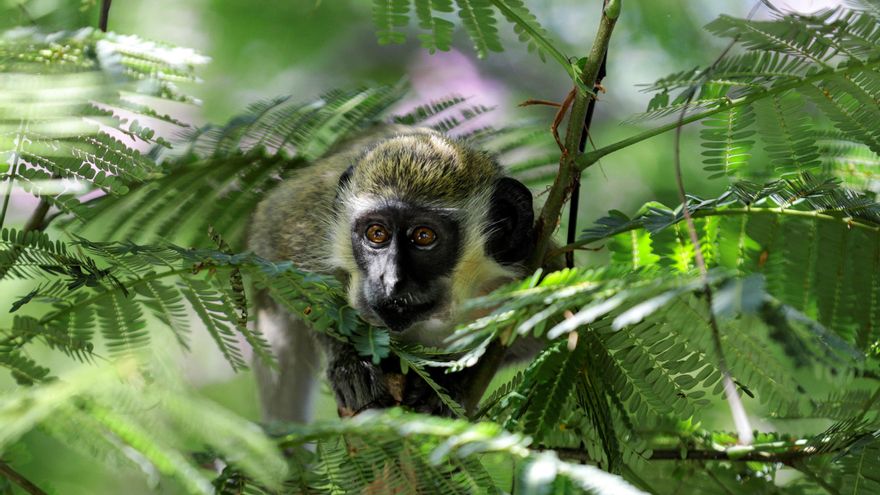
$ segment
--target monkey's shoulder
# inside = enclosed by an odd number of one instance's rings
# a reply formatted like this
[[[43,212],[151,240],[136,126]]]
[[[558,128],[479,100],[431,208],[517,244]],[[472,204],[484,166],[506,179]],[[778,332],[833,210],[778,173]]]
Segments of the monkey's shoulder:
[[[319,161],[300,171],[291,178],[283,181],[257,206],[250,228],[249,247],[258,255],[273,261],[290,260],[301,268],[313,271],[325,271],[323,264],[330,247],[329,230],[335,207],[336,185],[347,167],[345,160],[332,159]]]

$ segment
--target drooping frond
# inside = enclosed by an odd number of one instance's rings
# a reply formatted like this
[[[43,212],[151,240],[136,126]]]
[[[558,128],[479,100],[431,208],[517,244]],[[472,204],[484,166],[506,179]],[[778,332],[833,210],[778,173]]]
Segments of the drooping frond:
[[[132,186],[159,172],[159,166],[138,150],[152,146],[170,146],[165,138],[182,125],[179,121],[125,99],[124,92],[145,94],[185,102],[193,101],[177,89],[176,83],[194,81],[193,68],[206,60],[189,50],[145,41],[135,37],[84,29],[76,32],[45,34],[30,29],[17,29],[0,34],[0,106],[0,160],[11,165],[4,178],[66,212],[78,215],[81,209],[77,196],[92,186],[113,195],[123,195]],[[141,122],[157,123],[170,128],[158,133]]]
[[[22,385],[32,385],[41,381],[48,375],[50,370],[40,365],[10,343],[2,342],[0,345],[0,367],[5,368],[9,370],[16,382]],[[7,332],[0,332],[0,336],[6,338]]]
[[[701,132],[703,151],[705,170],[711,173],[710,178],[722,176],[737,177],[740,168],[748,162],[752,146],[755,142],[753,138],[755,131],[749,128],[755,119],[751,107],[737,107],[705,119],[703,123],[705,127]]]
[[[455,0],[459,10],[458,14],[466,31],[474,44],[474,48],[480,58],[486,57],[490,51],[500,52],[504,50],[499,38],[496,26],[497,22],[489,0]]]
[[[765,145],[765,150],[770,160],[770,166],[781,175],[800,172],[815,172],[819,165],[819,155],[801,100],[793,95],[788,95],[787,99],[777,96],[762,100],[755,105],[759,133]]]
[[[106,284],[119,287],[118,282],[106,267],[102,268],[93,258],[73,252],[65,243],[53,240],[45,234],[34,231],[26,232],[13,229],[1,229],[0,234],[0,278],[7,277],[25,279],[49,279],[61,276],[67,285],[67,290],[85,286],[91,287]]]
[[[403,43],[406,38],[404,34],[397,31],[395,29],[402,26],[406,26],[408,22],[409,4],[409,0],[377,0],[373,2],[373,19],[378,30],[377,34],[380,44],[395,43]]]
[[[859,190],[868,190],[877,191],[880,178],[880,155],[870,150],[868,146],[852,139],[836,129],[814,131],[817,146],[819,150],[823,174],[836,177],[842,180],[846,186]]]
[[[8,367],[23,380],[41,378],[46,374],[30,367],[22,351],[35,339],[80,360],[91,360],[95,336],[98,332],[112,355],[126,355],[146,346],[151,339],[147,329],[147,316],[151,315],[171,329],[180,343],[186,348],[190,329],[189,307],[234,369],[247,368],[241,346],[243,339],[258,358],[272,364],[269,345],[260,333],[248,325],[249,308],[245,288],[245,280],[270,294],[293,314],[298,314],[316,330],[350,341],[359,352],[377,362],[392,352],[388,331],[365,324],[348,305],[341,284],[331,277],[315,275],[298,270],[289,263],[272,263],[250,254],[231,254],[226,243],[213,234],[221,250],[187,250],[173,245],[140,245],[132,243],[93,242],[80,238],[72,245],[50,240],[44,233],[32,232],[25,234],[3,229],[0,244],[9,253],[17,253],[7,268],[9,272],[22,278],[42,280],[43,284],[13,303],[11,310],[18,313],[12,326],[0,342],[3,355],[0,366]],[[54,306],[39,317],[25,316],[32,301],[49,301]],[[421,366],[416,356],[412,356],[413,366]]]
[[[398,491],[440,491],[444,493],[497,493],[508,490],[512,479],[500,480],[490,478],[480,460],[497,454],[518,460],[515,485],[531,491],[565,480],[576,490],[600,494],[634,494],[643,493],[616,476],[589,465],[572,464],[561,460],[552,452],[529,451],[530,438],[506,432],[496,424],[488,423],[473,424],[462,420],[454,420],[404,413],[398,409],[383,412],[369,411],[349,420],[289,428],[279,443],[287,449],[300,449],[308,442],[317,442],[316,459],[299,469],[317,471],[325,482],[314,488],[330,491],[344,491],[394,493]]]
[[[4,394],[0,401],[0,417],[4,420],[0,435],[0,451],[4,451],[24,434],[35,428],[75,450],[94,456],[94,451],[113,459],[117,466],[148,474],[152,472],[176,479],[188,494],[213,494],[214,490],[207,475],[187,453],[195,445],[211,450],[266,487],[279,488],[287,472],[285,461],[273,443],[255,425],[184,389],[177,378],[158,367],[151,367],[149,375],[140,373],[136,362],[124,361],[111,368],[86,369],[49,383]]]

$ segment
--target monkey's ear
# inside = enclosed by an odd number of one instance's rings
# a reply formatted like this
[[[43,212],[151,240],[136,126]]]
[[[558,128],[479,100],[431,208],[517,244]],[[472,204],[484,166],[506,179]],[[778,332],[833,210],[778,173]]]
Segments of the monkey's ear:
[[[524,261],[532,253],[535,244],[534,231],[534,213],[532,203],[532,195],[528,188],[515,179],[504,177],[496,181],[490,203],[487,248],[488,254],[501,264],[510,264]]]
[[[354,165],[350,165],[343,173],[340,177],[337,183],[336,192],[334,201],[338,206],[340,203],[340,194],[343,189],[350,183],[354,172]]]

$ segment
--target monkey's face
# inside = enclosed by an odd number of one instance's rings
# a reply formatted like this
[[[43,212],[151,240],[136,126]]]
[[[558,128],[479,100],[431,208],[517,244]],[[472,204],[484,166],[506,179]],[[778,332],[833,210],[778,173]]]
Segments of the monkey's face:
[[[362,316],[372,323],[388,327],[394,331],[402,331],[417,323],[444,312],[448,307],[452,272],[460,257],[462,237],[460,223],[450,211],[420,207],[390,201],[365,210],[356,215],[352,222],[351,239],[354,257],[359,273],[356,278],[355,301]]]

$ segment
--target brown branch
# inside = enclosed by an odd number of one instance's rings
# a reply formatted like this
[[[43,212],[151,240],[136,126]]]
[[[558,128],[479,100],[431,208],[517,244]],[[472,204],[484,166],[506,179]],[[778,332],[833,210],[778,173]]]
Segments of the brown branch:
[[[540,268],[544,263],[544,258],[559,220],[562,208],[571,193],[572,179],[577,170],[576,162],[581,153],[573,151],[578,149],[583,132],[583,124],[585,120],[591,95],[580,88],[576,88],[575,97],[572,105],[564,142],[566,149],[560,159],[559,169],[536,224],[536,247],[532,256],[527,262],[528,268]],[[604,9],[595,41],[581,73],[581,83],[588,88],[595,87],[596,80],[618,16],[609,17],[608,13],[613,5],[615,10],[619,9],[619,0],[614,0]]]
[[[99,21],[99,29],[103,32],[107,32],[108,28],[109,13],[111,5],[111,0],[103,0],[102,2]]]
[[[0,460],[0,476],[2,476],[14,483],[27,493],[33,495],[47,495],[46,492],[41,489],[25,477],[16,471],[8,464]]]
[[[559,170],[535,226],[537,239],[534,253],[526,263],[527,269],[534,270],[544,265],[546,252],[551,243],[551,238],[558,224],[562,208],[571,193],[572,178],[578,171],[577,160],[581,154],[577,151],[582,138],[591,93],[585,89],[594,87],[620,11],[621,0],[610,0],[604,6],[597,34],[589,54],[580,74],[580,79],[575,88],[575,96],[572,105],[564,142],[565,148],[560,159]],[[501,364],[506,350],[505,346],[498,338],[489,345],[486,352],[474,367],[468,386],[463,398],[463,405],[469,416],[474,413],[492,378]]]

